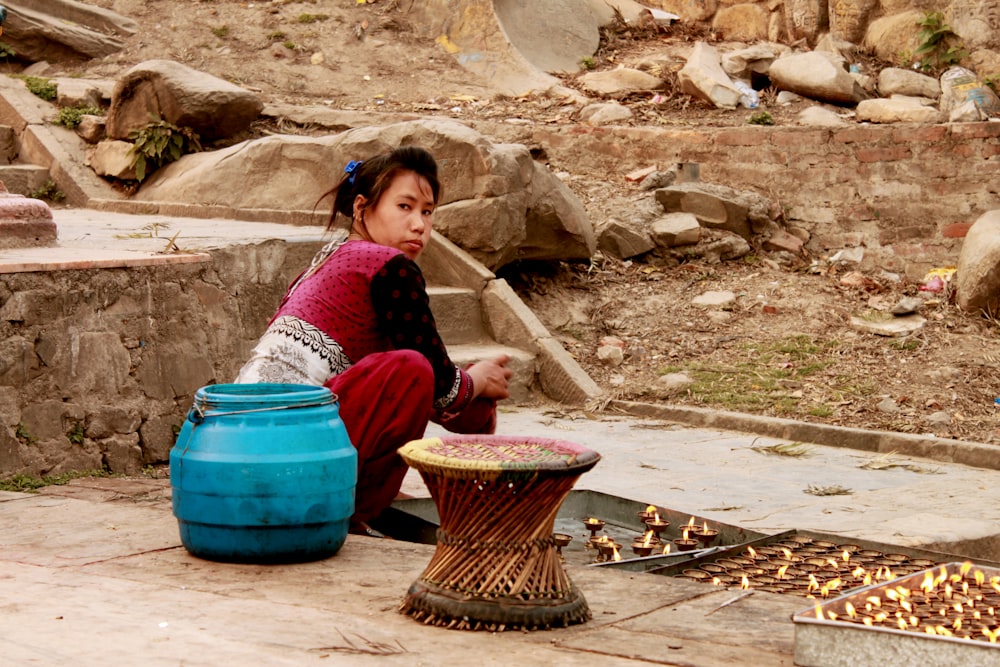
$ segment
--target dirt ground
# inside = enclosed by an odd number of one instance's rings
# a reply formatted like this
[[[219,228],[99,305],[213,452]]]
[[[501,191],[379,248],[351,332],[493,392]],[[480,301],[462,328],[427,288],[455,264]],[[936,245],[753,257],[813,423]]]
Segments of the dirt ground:
[[[924,433],[981,442],[1000,442],[999,405],[1000,323],[956,310],[947,292],[921,292],[919,284],[880,273],[859,276],[818,256],[790,266],[755,252],[743,260],[713,264],[654,255],[624,262],[598,256],[590,263],[516,266],[501,272],[610,397],[696,405],[872,429]],[[88,0],[136,20],[142,27],[122,52],[98,61],[56,65],[49,75],[68,74],[113,78],[141,60],[171,58],[258,92],[265,102],[327,105],[333,108],[419,112],[465,118],[529,118],[537,122],[572,123],[574,110],[562,100],[539,96],[511,100],[483,88],[432,41],[416,37],[398,0],[282,0],[246,2],[227,0]],[[680,26],[668,32],[619,28],[607,30],[593,65],[599,69],[628,64],[659,72],[670,85],[694,39],[713,39],[701,30]],[[737,125],[747,122],[747,111],[718,111],[669,87],[656,107],[645,94],[620,100],[635,110],[636,124]],[[873,318],[895,306],[905,296],[922,296],[923,330],[904,339],[878,336],[851,327],[851,315]],[[635,197],[634,185],[571,179],[595,224],[621,200]],[[616,337],[624,348],[623,363],[609,366],[596,353],[605,336]],[[704,292],[727,290],[735,294],[732,303],[712,309],[691,302]],[[798,108],[772,105],[774,90],[762,94],[763,106],[778,124],[788,122]],[[694,383],[678,392],[660,383],[663,375],[684,371]],[[866,73],[885,65],[861,56]],[[574,76],[565,76],[566,86],[577,86]]]

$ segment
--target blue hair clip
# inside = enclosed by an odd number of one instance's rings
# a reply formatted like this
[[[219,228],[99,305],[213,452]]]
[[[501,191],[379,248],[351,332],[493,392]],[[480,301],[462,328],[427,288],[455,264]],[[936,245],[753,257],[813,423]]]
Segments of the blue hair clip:
[[[351,160],[348,164],[344,169],[344,172],[349,175],[348,181],[352,186],[355,181],[355,176],[357,171],[362,165],[364,161],[357,161]]]

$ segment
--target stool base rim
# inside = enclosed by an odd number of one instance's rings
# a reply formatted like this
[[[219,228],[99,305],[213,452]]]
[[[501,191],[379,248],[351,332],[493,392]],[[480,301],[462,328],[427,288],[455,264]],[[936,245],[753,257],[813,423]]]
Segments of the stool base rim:
[[[418,580],[412,584],[400,607],[400,612],[425,623],[457,629],[497,631],[518,629],[529,630],[558,628],[586,622],[592,617],[585,598],[576,586],[571,583],[570,589],[563,597],[526,600],[518,598],[480,598],[460,594],[424,580]]]

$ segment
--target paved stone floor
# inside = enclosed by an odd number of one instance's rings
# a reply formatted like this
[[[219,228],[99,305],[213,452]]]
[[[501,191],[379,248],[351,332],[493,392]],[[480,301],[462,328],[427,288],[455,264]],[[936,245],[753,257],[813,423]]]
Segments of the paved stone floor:
[[[601,665],[793,665],[795,627],[790,616],[810,607],[805,598],[705,585],[673,577],[589,565],[568,557],[566,570],[587,598],[594,619],[571,628],[532,632],[465,632],[426,626],[398,613],[399,601],[433,555],[433,545],[351,536],[336,556],[314,563],[268,566],[215,563],[192,557],[181,545],[170,508],[168,479],[83,479],[36,494],[0,493],[0,654],[9,665],[206,665],[511,665],[516,664]],[[597,419],[573,418],[534,408],[504,411],[498,432],[567,439],[596,449],[603,458],[575,487],[650,503],[763,533],[798,528],[909,546],[943,545],[995,560],[994,533],[1000,513],[1000,472],[823,446],[809,446],[805,457],[787,457],[764,453],[779,440],[613,415]],[[816,496],[802,492],[811,485],[850,488],[850,496]],[[410,471],[403,490],[417,498],[428,495],[418,476]]]

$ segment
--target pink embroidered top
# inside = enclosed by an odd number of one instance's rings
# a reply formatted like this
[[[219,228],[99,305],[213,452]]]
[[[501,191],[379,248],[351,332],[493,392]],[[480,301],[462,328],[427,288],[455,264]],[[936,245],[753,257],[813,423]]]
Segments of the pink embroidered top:
[[[438,333],[430,307],[424,279],[418,266],[397,249],[361,240],[353,240],[338,244],[330,244],[319,253],[311,266],[294,281],[248,362],[240,372],[237,382],[287,382],[322,384],[369,354],[399,349],[411,349],[425,355],[434,370],[434,407],[448,412],[459,412],[472,400],[472,379],[452,362]]]

